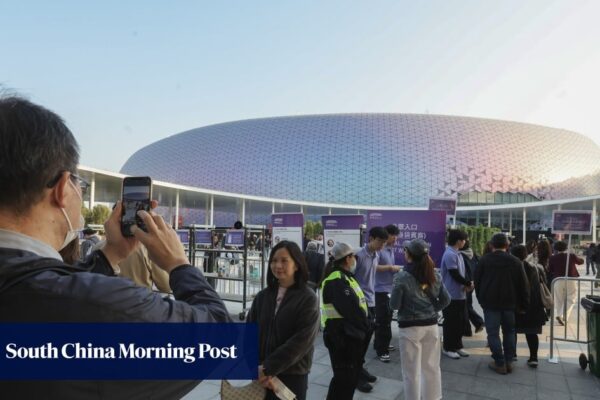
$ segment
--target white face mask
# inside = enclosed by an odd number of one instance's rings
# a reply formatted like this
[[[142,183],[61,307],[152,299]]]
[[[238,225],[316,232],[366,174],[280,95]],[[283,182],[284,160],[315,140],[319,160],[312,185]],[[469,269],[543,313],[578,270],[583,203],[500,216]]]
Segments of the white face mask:
[[[83,229],[85,221],[82,215],[80,213],[79,223],[77,228],[73,230],[73,227],[66,211],[64,208],[60,208],[67,222],[69,229],[65,234],[65,238],[63,243],[59,249],[59,251],[66,247],[69,243],[76,239],[79,235],[79,231]],[[77,189],[69,177],[69,182],[75,191],[82,202],[83,200]]]
[[[357,259],[353,258],[352,263],[350,266],[350,272],[354,274],[356,269],[357,263],[356,264],[356,260]]]

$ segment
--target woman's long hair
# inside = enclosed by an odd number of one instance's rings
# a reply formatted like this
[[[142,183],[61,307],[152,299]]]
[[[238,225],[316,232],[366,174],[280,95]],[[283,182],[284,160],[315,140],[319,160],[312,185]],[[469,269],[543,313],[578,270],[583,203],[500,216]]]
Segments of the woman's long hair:
[[[549,240],[543,239],[545,240],[541,240],[538,244],[537,250],[538,258],[538,263],[544,267],[545,269],[548,267],[548,263],[549,259],[552,254],[552,251]]]
[[[414,255],[407,249],[405,251],[409,254],[412,260],[414,267],[414,277],[420,284],[432,286],[436,282],[435,271],[435,263],[428,254],[424,254],[418,257]]]
[[[297,268],[294,274],[294,283],[291,287],[299,288],[305,286],[308,280],[308,269],[306,261],[300,249],[296,243],[288,241],[282,241],[272,248],[269,258],[267,269],[267,284],[269,288],[278,288],[278,281],[277,279],[271,270],[271,264],[274,256],[277,251],[284,248],[288,251]]]

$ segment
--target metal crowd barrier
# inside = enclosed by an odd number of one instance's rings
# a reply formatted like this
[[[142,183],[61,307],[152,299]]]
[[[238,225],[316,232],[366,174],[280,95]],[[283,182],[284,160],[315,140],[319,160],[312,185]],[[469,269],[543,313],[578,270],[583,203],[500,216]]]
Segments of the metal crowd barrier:
[[[551,291],[554,304],[556,305],[556,285],[558,282],[565,281],[565,291],[569,290],[567,289],[566,284],[571,281],[577,282],[577,293],[575,301],[576,309],[572,310],[577,314],[576,327],[576,338],[569,338],[567,335],[567,331],[569,323],[566,319],[564,322],[564,326],[558,328],[563,331],[563,336],[555,336],[555,307],[553,306],[551,311],[550,330],[550,347],[549,362],[554,363],[558,363],[558,357],[554,357],[554,342],[565,342],[583,344],[588,344],[590,340],[587,336],[587,331],[585,340],[582,340],[580,330],[581,314],[581,305],[580,301],[582,297],[582,290],[581,283],[590,282],[589,292],[584,293],[583,295],[589,294],[594,295],[595,284],[600,285],[600,279],[589,278],[560,277],[553,279],[551,287]],[[565,296],[565,301],[563,307],[563,315],[566,316],[567,302],[567,296]],[[600,293],[600,289],[596,291]],[[584,323],[585,321],[585,314],[584,316]]]

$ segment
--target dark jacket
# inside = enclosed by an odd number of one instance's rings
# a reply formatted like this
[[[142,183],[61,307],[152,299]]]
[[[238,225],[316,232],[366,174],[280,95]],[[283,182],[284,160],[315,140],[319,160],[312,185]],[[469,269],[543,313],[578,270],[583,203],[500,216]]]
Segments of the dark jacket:
[[[96,244],[100,242],[100,240],[98,236],[94,235],[86,239],[81,243],[80,254],[80,259],[83,260],[87,259],[87,258],[91,253],[93,248]]]
[[[540,287],[542,280],[545,284],[545,277],[540,277],[540,273],[538,268],[530,264],[526,261],[523,261],[523,267],[529,283],[530,293],[530,302],[524,314],[520,313],[516,314],[516,324],[517,332],[522,333],[533,333],[529,331],[541,332],[541,326],[545,324],[546,319],[546,315],[543,304],[541,300]]]
[[[325,260],[324,255],[319,253],[315,251],[305,251],[304,256],[307,263],[309,274],[309,281],[312,286],[316,287],[317,283],[321,280],[325,264]]]
[[[208,284],[199,270],[188,265],[183,265],[170,272],[170,285],[177,301],[166,299],[125,279],[114,277],[113,269],[101,252],[93,252],[86,262],[75,266],[70,266],[55,259],[40,257],[33,253],[14,249],[0,248],[0,321],[5,322],[225,322],[230,320],[227,310],[218,295]],[[199,382],[182,381],[13,381],[0,383],[0,394],[18,393],[19,398],[76,399],[113,399],[180,398]]]
[[[364,340],[370,328],[370,324],[366,314],[360,307],[358,298],[346,279],[336,279],[327,281],[321,293],[322,299],[324,304],[332,304],[336,310],[343,318],[333,319],[328,320],[323,333],[327,335],[333,340],[341,341],[345,337],[350,337],[359,340]],[[353,274],[343,269],[338,268],[334,268],[333,271],[339,271],[347,276],[353,277]]]
[[[483,309],[498,310],[512,310],[523,311],[528,308],[530,299],[529,288],[529,283],[520,260],[504,251],[497,250],[481,257],[476,268],[474,281],[477,298]]]
[[[565,273],[567,258],[567,252],[563,252],[552,255],[549,260],[548,270],[549,270],[550,281],[558,277],[564,277]],[[570,253],[569,258],[569,264],[568,277],[579,277],[576,265],[585,263],[583,259],[572,253]]]
[[[258,326],[259,344],[259,364],[263,365],[265,374],[271,376],[282,374],[302,375],[310,372],[314,347],[314,342],[318,332],[319,309],[315,292],[307,286],[303,287],[289,287],[275,315],[277,288],[267,288],[259,292],[253,302],[246,322],[256,322]]]
[[[342,340],[347,336],[359,340],[364,340],[371,326],[366,314],[360,307],[359,301],[350,285],[346,279],[334,279],[326,283],[321,295],[323,298],[323,304],[333,304],[336,310],[343,318],[329,319],[323,333],[333,340]],[[340,271],[343,275],[354,277],[352,273],[340,268],[334,268],[333,271]]]

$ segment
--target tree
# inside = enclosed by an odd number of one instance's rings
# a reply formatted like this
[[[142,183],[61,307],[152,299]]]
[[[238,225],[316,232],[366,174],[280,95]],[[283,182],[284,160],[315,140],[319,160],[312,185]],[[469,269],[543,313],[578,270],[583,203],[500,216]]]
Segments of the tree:
[[[82,207],[81,212],[84,218],[86,226],[91,224],[102,225],[105,223],[109,216],[111,211],[108,207],[100,204],[98,204],[91,210],[85,207]]]

